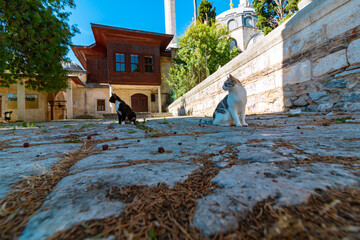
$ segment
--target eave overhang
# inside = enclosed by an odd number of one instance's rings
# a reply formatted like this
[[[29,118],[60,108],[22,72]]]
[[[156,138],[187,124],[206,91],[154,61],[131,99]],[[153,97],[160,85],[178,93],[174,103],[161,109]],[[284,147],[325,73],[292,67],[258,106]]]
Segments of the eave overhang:
[[[72,45],[71,47],[76,57],[78,58],[84,69],[87,69],[86,61],[89,56],[105,56],[108,42],[123,43],[135,44],[149,46],[155,46],[160,48],[160,54],[163,56],[167,56],[170,54],[165,50],[173,38],[173,35],[151,32],[110,26],[91,23],[91,26],[95,40],[95,43],[88,46]]]

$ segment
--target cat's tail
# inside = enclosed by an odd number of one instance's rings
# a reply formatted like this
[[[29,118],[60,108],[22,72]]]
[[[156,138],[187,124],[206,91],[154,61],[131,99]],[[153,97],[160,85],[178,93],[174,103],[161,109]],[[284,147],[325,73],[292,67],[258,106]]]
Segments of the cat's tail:
[[[205,120],[201,119],[199,122],[199,124],[213,125],[213,121],[211,120]]]

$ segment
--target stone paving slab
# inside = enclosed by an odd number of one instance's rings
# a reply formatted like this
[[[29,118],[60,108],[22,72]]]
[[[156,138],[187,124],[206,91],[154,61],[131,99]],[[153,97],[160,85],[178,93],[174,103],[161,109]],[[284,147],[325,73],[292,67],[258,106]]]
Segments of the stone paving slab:
[[[350,114],[328,116],[320,114],[302,114],[294,117],[286,114],[248,115],[249,127],[224,127],[200,124],[198,121],[210,118],[190,117],[148,119],[145,124],[146,128],[138,128],[132,124],[119,126],[116,122],[107,120],[80,120],[37,123],[36,127],[26,128],[8,125],[0,125],[0,201],[10,189],[9,183],[15,182],[24,176],[39,173],[34,165],[42,165],[40,169],[45,170],[63,158],[66,153],[77,150],[84,142],[93,142],[95,147],[93,154],[80,160],[70,168],[68,176],[62,179],[47,198],[40,210],[27,224],[21,239],[44,239],[57,231],[67,229],[75,224],[88,220],[120,215],[126,203],[107,199],[108,190],[113,186],[152,185],[164,182],[171,187],[177,182],[183,182],[187,177],[202,166],[196,160],[206,154],[220,171],[212,180],[218,187],[213,193],[198,200],[193,222],[194,226],[207,235],[229,231],[237,227],[237,215],[245,214],[257,202],[272,196],[277,196],[277,205],[293,205],[306,201],[310,194],[314,194],[316,189],[341,188],[347,186],[360,187],[359,165],[349,163],[345,164],[346,158],[360,158],[360,135],[359,114],[351,114],[352,123],[346,123],[345,118]],[[334,161],[328,160],[321,163],[321,158],[328,159],[336,157]],[[164,153],[157,152],[159,147],[164,148]],[[102,145],[108,145],[108,150],[102,150]],[[27,148],[22,147],[25,142],[31,145]]]
[[[201,166],[197,164],[185,165],[184,164],[167,162],[168,163],[143,164],[116,169],[109,169],[91,170],[66,177],[60,182],[55,190],[49,196],[43,207],[44,208],[51,207],[41,212],[30,220],[23,234],[19,239],[27,240],[28,239],[44,239],[57,231],[65,229],[76,223],[92,219],[101,219],[115,214],[119,215],[124,205],[121,201],[112,201],[107,199],[107,191],[113,186],[144,185],[153,185],[162,182],[172,186],[177,182],[185,180],[188,174]]]
[[[236,229],[238,225],[235,213],[245,212],[259,201],[263,200],[269,197],[273,197],[277,196],[278,205],[284,206],[298,204],[307,200],[310,195],[315,193],[314,188],[325,190],[328,188],[351,186],[355,185],[359,182],[359,178],[339,165],[315,164],[311,166],[301,167],[295,167],[285,171],[275,165],[261,162],[246,165],[236,166],[222,170],[212,181],[223,188],[218,190],[213,194],[199,200],[199,207],[194,216],[194,226],[203,230],[204,235],[209,235]]]
[[[3,149],[0,153],[0,199],[5,196],[4,194],[8,191],[11,185],[8,183],[14,183],[24,177],[26,177],[34,174],[38,174],[49,169],[50,166],[54,164],[58,161],[57,157],[62,155],[68,152],[76,150],[81,145],[77,143],[75,144],[61,144],[40,145],[29,148],[20,147],[14,144],[14,148]]]

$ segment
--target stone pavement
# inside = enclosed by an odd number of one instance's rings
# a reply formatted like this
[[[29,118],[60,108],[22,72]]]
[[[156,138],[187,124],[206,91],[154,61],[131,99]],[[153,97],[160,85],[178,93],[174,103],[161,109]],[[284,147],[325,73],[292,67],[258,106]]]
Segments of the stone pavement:
[[[198,159],[205,156],[218,169],[218,173],[211,180],[217,187],[212,193],[198,199],[192,223],[205,236],[232,231],[238,227],[237,216],[245,213],[257,203],[270,197],[276,197],[276,205],[283,206],[299,204],[306,201],[311,194],[329,189],[341,189],[347,186],[359,188],[360,178],[360,135],[359,114],[336,115],[310,114],[292,116],[285,114],[254,115],[246,117],[250,127],[223,127],[199,124],[199,120],[204,118],[190,117],[158,119],[149,119],[138,128],[133,125],[118,125],[115,121],[95,120],[81,120],[37,123],[33,126],[23,127],[16,124],[0,124],[0,200],[3,199],[3,210],[7,194],[11,193],[11,186],[24,177],[44,173],[55,163],[60,163],[69,152],[76,152],[83,144],[92,143],[94,147],[88,155],[75,163],[46,198],[41,207],[29,220],[19,239],[44,239],[58,231],[65,230],[84,221],[119,216],[128,203],[108,198],[110,188],[138,185],[153,186],[159,183],[164,183],[172,187],[179,182],[184,182],[191,173],[204,167]],[[29,147],[24,147],[24,143],[29,143]]]

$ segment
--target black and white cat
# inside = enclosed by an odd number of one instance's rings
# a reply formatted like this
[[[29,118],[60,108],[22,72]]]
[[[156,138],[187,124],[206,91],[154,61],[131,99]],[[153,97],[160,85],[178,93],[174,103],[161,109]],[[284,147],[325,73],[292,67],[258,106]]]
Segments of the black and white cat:
[[[239,80],[234,77],[230,74],[224,83],[222,88],[229,92],[220,102],[214,112],[213,117],[213,125],[228,126],[234,125],[239,126],[249,126],[245,121],[245,114],[247,99],[247,94],[245,89],[242,85]]]
[[[127,104],[123,101],[114,93],[113,92],[109,100],[110,103],[115,103],[115,108],[117,112],[120,125],[127,120],[134,123],[136,126],[136,115]]]

